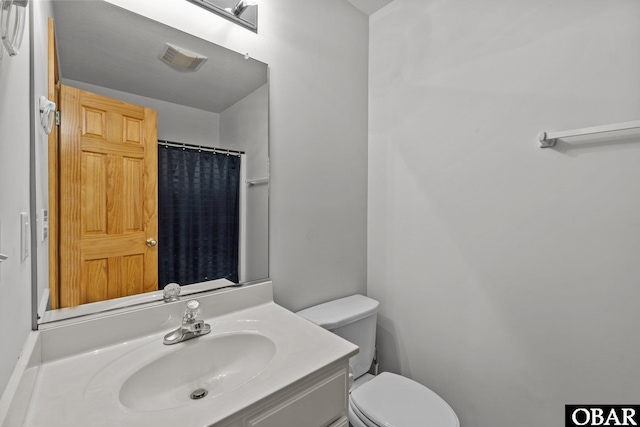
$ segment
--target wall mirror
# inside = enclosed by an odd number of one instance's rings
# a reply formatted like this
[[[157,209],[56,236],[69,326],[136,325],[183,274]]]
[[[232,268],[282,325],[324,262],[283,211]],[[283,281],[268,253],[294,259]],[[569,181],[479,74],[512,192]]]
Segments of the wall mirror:
[[[103,1],[53,1],[52,6],[59,69],[61,122],[58,133],[57,172],[53,179],[45,173],[39,186],[58,179],[58,194],[49,194],[50,216],[58,216],[59,228],[50,230],[50,240],[60,254],[52,254],[48,271],[38,271],[39,283],[49,276],[50,283],[36,290],[41,308],[47,300],[47,311],[40,314],[39,324],[162,300],[162,288],[171,281],[183,285],[182,294],[251,282],[268,278],[268,65]],[[139,144],[153,134],[153,144],[157,144],[157,159],[144,159]],[[153,209],[157,210],[157,230],[145,222],[153,217]],[[149,110],[156,111],[156,119],[146,117]],[[150,198],[157,186],[158,199]],[[141,236],[142,243],[133,240]]]

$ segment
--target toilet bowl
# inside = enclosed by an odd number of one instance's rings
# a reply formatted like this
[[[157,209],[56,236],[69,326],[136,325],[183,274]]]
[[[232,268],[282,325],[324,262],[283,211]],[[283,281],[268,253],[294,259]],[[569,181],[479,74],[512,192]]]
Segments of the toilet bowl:
[[[422,426],[435,427],[459,427],[459,422],[457,416],[447,403],[439,396],[428,388],[414,381],[402,376],[387,372],[383,372],[356,389],[351,391],[349,397],[349,417],[351,424],[355,427],[418,427]]]
[[[353,295],[305,309],[297,314],[335,333],[360,347],[360,352],[350,359],[350,371],[356,377],[349,393],[349,422],[354,427],[459,427],[459,421],[454,411],[443,399],[430,389],[406,377],[387,372],[374,376],[368,373],[372,362],[375,349],[375,338],[376,320],[379,303],[373,299],[360,295]]]

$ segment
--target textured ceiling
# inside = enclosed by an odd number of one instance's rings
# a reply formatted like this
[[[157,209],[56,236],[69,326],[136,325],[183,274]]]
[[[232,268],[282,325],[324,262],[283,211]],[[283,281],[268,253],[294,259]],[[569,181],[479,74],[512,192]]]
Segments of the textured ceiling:
[[[242,55],[141,16],[129,12],[103,1],[54,1],[53,5],[60,66],[62,78],[74,80],[213,112],[220,113],[267,82],[267,65],[253,59],[246,59]],[[192,72],[179,71],[157,59],[167,42],[209,58],[198,71]]]

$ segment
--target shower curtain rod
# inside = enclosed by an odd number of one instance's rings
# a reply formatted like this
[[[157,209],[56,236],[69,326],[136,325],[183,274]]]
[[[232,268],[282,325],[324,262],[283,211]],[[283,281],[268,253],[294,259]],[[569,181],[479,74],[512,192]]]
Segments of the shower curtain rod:
[[[175,142],[163,140],[158,140],[158,144],[162,146],[194,150],[211,152],[230,155],[239,156],[246,153],[243,151],[234,150],[228,149],[224,149],[213,147],[204,146],[184,143]]]

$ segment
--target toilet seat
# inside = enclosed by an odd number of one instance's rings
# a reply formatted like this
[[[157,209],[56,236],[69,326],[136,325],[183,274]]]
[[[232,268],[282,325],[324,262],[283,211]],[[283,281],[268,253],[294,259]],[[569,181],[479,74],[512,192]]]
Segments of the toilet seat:
[[[439,396],[428,388],[412,380],[392,373],[384,372],[350,393],[350,402],[353,411],[364,424],[370,427],[459,427],[459,422],[457,416],[448,404]]]

